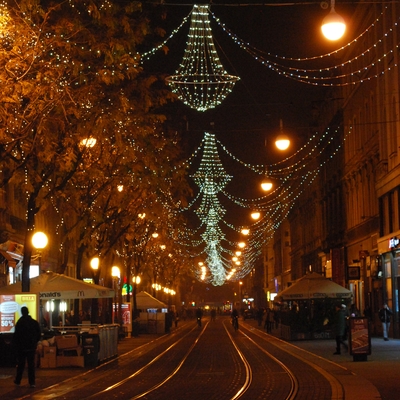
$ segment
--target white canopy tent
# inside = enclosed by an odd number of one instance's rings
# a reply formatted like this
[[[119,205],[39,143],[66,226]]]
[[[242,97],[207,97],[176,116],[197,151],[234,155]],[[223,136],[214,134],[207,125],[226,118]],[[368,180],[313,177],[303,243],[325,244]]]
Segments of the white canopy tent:
[[[142,310],[151,309],[158,309],[167,308],[167,305],[154,297],[145,291],[142,291],[136,294],[136,300],[137,308]]]
[[[329,298],[336,299],[350,299],[353,293],[349,290],[317,273],[313,272],[301,278],[290,286],[278,294],[277,297],[283,300],[296,300],[319,299]]]
[[[46,300],[62,300],[104,298],[113,298],[115,294],[114,290],[103,286],[87,283],[82,281],[65,275],[52,272],[46,272],[34,278],[30,279],[30,293],[37,294],[39,299]],[[18,294],[22,293],[22,282],[17,282],[17,283],[0,288],[0,295],[14,294]]]

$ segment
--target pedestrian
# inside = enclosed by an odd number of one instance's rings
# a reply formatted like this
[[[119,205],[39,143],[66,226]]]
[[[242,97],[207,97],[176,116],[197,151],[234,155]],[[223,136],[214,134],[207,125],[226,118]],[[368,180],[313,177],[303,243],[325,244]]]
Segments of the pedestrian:
[[[257,316],[258,326],[261,326],[264,312],[264,309],[262,308],[258,308],[257,310],[257,314],[256,314]]]
[[[215,321],[216,317],[216,311],[217,310],[213,309],[211,311],[211,321]]]
[[[196,316],[197,322],[199,327],[201,327],[201,323],[203,322],[201,322],[203,314],[203,313],[201,309],[202,308],[198,308],[196,311]]]
[[[275,324],[275,329],[277,329],[279,328],[280,320],[280,313],[279,309],[272,309],[273,317]]]
[[[378,313],[380,321],[381,321],[383,330],[383,337],[385,341],[388,341],[388,334],[390,326],[391,318],[393,314],[392,310],[388,307],[387,303],[385,303],[383,307],[383,308],[380,309]]]
[[[177,311],[175,314],[175,318],[174,322],[175,324],[175,328],[179,327],[178,326],[178,324],[180,317],[179,319],[179,314]]]
[[[31,388],[35,387],[35,359],[37,343],[41,340],[41,332],[39,323],[30,316],[28,308],[24,306],[20,309],[22,315],[16,324],[13,339],[13,345],[15,346],[17,358],[17,366],[16,377],[14,381],[15,385],[20,385],[26,361],[28,365],[28,380]]]
[[[340,355],[341,353],[341,346],[343,345],[347,352],[348,348],[348,347],[346,343],[344,343],[344,338],[346,326],[346,318],[344,309],[343,309],[339,303],[335,307],[336,312],[335,313],[334,328],[335,332],[336,346],[336,351],[333,355]]]
[[[274,321],[274,317],[273,312],[270,307],[267,307],[266,310],[266,315],[264,325],[264,329],[265,329],[267,333],[271,333],[272,330],[272,326]]]

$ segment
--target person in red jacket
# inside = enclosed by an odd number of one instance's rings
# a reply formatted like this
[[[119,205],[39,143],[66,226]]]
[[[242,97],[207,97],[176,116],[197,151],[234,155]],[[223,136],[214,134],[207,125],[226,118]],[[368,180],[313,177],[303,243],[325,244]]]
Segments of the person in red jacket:
[[[21,309],[21,316],[16,325],[13,337],[13,343],[15,347],[17,356],[17,368],[16,377],[14,381],[15,385],[20,385],[26,361],[28,365],[28,380],[31,387],[35,387],[35,356],[37,344],[41,338],[41,331],[39,323],[30,316],[28,308],[24,306]]]

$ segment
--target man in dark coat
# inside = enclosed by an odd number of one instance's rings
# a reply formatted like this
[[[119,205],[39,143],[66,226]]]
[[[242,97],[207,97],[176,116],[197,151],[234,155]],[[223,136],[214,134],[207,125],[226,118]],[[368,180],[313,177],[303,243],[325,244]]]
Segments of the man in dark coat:
[[[26,361],[28,364],[28,379],[31,387],[35,387],[35,356],[37,344],[41,338],[41,332],[39,323],[30,316],[28,308],[24,306],[21,309],[21,316],[16,325],[13,337],[13,343],[16,349],[17,355],[17,368],[16,377],[14,381],[15,385],[20,385]]]
[[[383,332],[383,337],[385,341],[389,341],[388,337],[390,326],[391,321],[391,317],[393,314],[392,310],[388,307],[387,303],[385,303],[382,309],[379,310],[378,314],[382,324]]]
[[[348,347],[346,343],[343,342],[346,328],[346,318],[344,309],[340,305],[336,305],[335,310],[336,308],[336,311],[334,323],[335,334],[336,344],[336,350],[335,355],[341,354],[341,345],[343,345],[347,351]]]

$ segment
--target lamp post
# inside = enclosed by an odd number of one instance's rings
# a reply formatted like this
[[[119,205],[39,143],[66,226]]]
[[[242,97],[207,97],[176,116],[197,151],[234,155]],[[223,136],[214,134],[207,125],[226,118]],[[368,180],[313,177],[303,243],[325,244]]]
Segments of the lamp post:
[[[95,284],[98,284],[99,282],[99,271],[100,261],[98,257],[93,257],[90,261],[90,265],[92,270],[93,280]]]
[[[42,250],[47,246],[48,242],[48,239],[46,234],[42,232],[37,232],[33,234],[32,239],[32,244],[35,249],[36,249],[38,256],[38,272],[39,276],[42,272],[41,270],[41,266]],[[44,320],[43,313],[43,306],[42,301],[40,298],[39,303],[40,325],[43,330],[44,327],[44,323],[43,325]],[[51,326],[51,322],[50,320],[50,324]]]
[[[37,232],[33,234],[32,239],[32,243],[33,247],[37,250],[38,256],[38,262],[39,274],[42,273],[41,267],[41,263],[42,251],[47,245],[48,243],[48,239],[46,234],[42,232]]]
[[[117,266],[112,266],[111,274],[113,279],[114,298],[113,313],[113,322],[115,323],[119,323],[118,319],[119,309],[117,302],[117,292],[119,287],[120,271],[119,267]]]
[[[99,271],[100,261],[98,257],[94,257],[90,260],[90,264],[92,271],[93,280],[94,284],[99,284]],[[93,298],[91,304],[92,302],[91,322],[94,323],[98,323],[99,310],[98,303],[98,299],[94,298]]]
[[[242,307],[242,288],[243,282],[241,281],[239,281],[239,306],[241,310]]]

